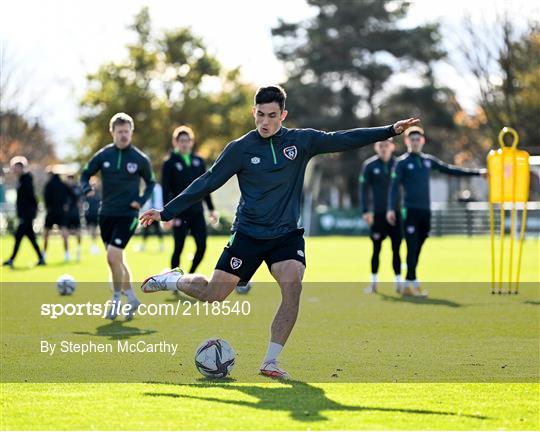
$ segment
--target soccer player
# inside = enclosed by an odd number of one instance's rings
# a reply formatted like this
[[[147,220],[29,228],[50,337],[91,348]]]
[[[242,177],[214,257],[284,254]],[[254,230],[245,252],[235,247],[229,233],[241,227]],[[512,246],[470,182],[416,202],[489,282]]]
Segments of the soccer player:
[[[417,277],[416,271],[422,247],[429,234],[431,219],[429,179],[432,170],[455,176],[477,176],[486,174],[486,169],[466,169],[447,164],[428,154],[422,153],[422,149],[425,143],[425,138],[423,129],[419,127],[411,127],[405,133],[405,141],[408,152],[398,158],[394,167],[390,189],[387,216],[388,221],[392,226],[398,223],[397,213],[399,208],[400,187],[403,187],[403,221],[404,233],[407,246],[407,273],[402,292],[402,296],[416,296],[423,297],[427,296],[427,292],[421,290]]]
[[[76,180],[74,175],[71,174],[67,176],[66,182],[69,191],[67,209],[65,217],[66,219],[66,228],[69,235],[75,235],[77,242],[76,258],[77,262],[80,262],[81,250],[81,225],[80,216],[82,191]],[[69,250],[66,251],[65,262],[70,260]]]
[[[16,201],[16,211],[19,222],[15,235],[15,244],[10,258],[3,263],[4,266],[12,267],[20,246],[23,237],[27,236],[31,243],[38,257],[37,266],[45,265],[45,260],[38,245],[33,227],[33,221],[36,217],[37,213],[37,201],[34,190],[32,174],[26,171],[28,163],[26,158],[22,156],[17,156],[11,159],[10,164],[11,171],[18,176],[17,194]]]
[[[146,278],[142,286],[144,293],[165,290],[179,291],[202,301],[222,301],[234,290],[240,280],[248,282],[264,260],[281,289],[282,300],[271,326],[271,336],[268,349],[260,368],[262,374],[269,377],[288,379],[288,374],[279,365],[277,360],[294,326],[298,313],[302,282],[306,264],[303,231],[298,225],[304,176],[307,164],[312,157],[320,154],[354,149],[389,138],[418,123],[418,119],[410,118],[385,127],[348,130],[328,133],[312,129],[287,129],[281,125],[287,115],[285,108],[286,93],[280,86],[260,87],[255,96],[255,103],[252,110],[256,128],[227,146],[210,169],[161,210],[151,209],[140,216],[143,226],[156,221],[168,221],[223,185],[233,175],[237,176],[241,195],[232,229],[233,233],[218,262],[210,280],[199,274],[185,274],[176,269]]]
[[[44,187],[43,193],[46,210],[46,213],[43,236],[43,255],[46,256],[49,240],[50,233],[56,224],[62,236],[66,261],[69,254],[68,250],[68,234],[65,227],[66,221],[67,200],[70,192],[67,185],[63,182],[59,175],[50,170],[48,180]]]
[[[364,163],[360,177],[361,189],[361,203],[364,221],[370,226],[370,236],[373,246],[371,261],[371,284],[366,288],[365,293],[376,293],[377,289],[379,262],[379,257],[383,240],[388,236],[392,245],[392,264],[395,276],[396,289],[399,293],[401,286],[401,270],[400,247],[402,239],[400,218],[396,218],[396,224],[390,225],[386,219],[386,215],[391,174],[395,161],[393,154],[395,146],[391,138],[387,140],[375,143],[374,147],[376,155],[368,159]]]
[[[84,194],[88,195],[94,192],[88,180],[100,170],[102,183],[102,198],[99,219],[101,237],[107,249],[107,261],[110,268],[113,285],[113,303],[107,317],[112,320],[116,319],[118,310],[116,306],[120,303],[122,290],[127,297],[130,309],[125,319],[130,320],[140,304],[131,286],[131,273],[124,256],[124,249],[127,245],[137,226],[138,212],[143,203],[147,201],[151,194],[155,181],[149,158],[141,151],[131,144],[134,127],[133,119],[125,113],[117,113],[110,119],[109,128],[113,142],[95,153],[85,167],[81,175],[81,186]],[[139,191],[141,177],[146,185],[142,195]]]
[[[186,126],[179,126],[172,133],[172,150],[162,167],[163,202],[168,202],[182,192],[196,179],[206,172],[205,162],[200,156],[193,152],[195,137],[193,130]],[[194,273],[202,260],[206,250],[207,230],[202,203],[198,201],[191,206],[183,210],[180,214],[176,214],[172,222],[174,241],[174,248],[171,258],[171,269],[179,266],[181,254],[183,250],[186,237],[190,232],[195,241],[196,249],[189,273]],[[214,224],[218,222],[218,215],[214,208],[210,194],[203,197],[209,212],[210,222]]]

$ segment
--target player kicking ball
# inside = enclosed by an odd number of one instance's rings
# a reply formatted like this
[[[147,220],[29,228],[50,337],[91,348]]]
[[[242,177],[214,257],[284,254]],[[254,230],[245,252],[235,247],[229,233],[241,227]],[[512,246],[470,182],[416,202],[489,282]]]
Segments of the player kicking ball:
[[[394,225],[398,223],[400,188],[403,187],[403,206],[402,211],[404,232],[407,248],[407,274],[401,294],[407,297],[427,297],[427,291],[422,290],[417,279],[416,271],[422,247],[429,234],[431,225],[430,194],[429,181],[431,171],[435,170],[441,173],[456,176],[477,176],[486,174],[486,169],[466,169],[444,163],[431,155],[422,152],[425,141],[424,130],[416,126],[407,130],[405,134],[405,142],[408,152],[398,158],[394,167],[390,189],[387,218],[389,224]]]
[[[312,129],[286,129],[282,124],[287,117],[285,91],[279,86],[262,87],[256,92],[253,113],[256,129],[227,145],[211,168],[161,210],[153,209],[144,212],[140,218],[142,225],[147,226],[154,222],[170,220],[220,187],[235,174],[238,179],[241,195],[232,229],[233,233],[220,258],[210,279],[200,274],[184,274],[179,268],[149,277],[142,283],[142,290],[147,293],[167,290],[178,291],[202,301],[223,301],[233,291],[240,281],[249,281],[264,260],[281,290],[282,300],[271,326],[271,336],[267,351],[260,368],[261,374],[274,378],[288,379],[289,374],[278,365],[278,358],[297,320],[303,277],[306,265],[303,229],[298,226],[300,203],[306,166],[311,158],[319,154],[344,151],[357,148],[390,138],[419,123],[418,119],[410,118],[385,127],[357,129],[328,133]]]

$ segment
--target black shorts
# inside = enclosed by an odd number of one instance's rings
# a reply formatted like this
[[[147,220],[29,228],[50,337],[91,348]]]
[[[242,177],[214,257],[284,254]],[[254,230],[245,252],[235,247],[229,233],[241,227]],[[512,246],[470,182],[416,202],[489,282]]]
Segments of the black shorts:
[[[45,225],[44,223],[45,228],[50,229],[52,229],[55,224],[59,227],[64,227],[65,225],[65,216],[63,212],[47,212],[45,219]]]
[[[80,216],[79,214],[67,214],[65,217],[65,227],[71,230],[80,229],[81,225]]]
[[[370,228],[370,237],[374,240],[384,240],[387,236],[393,239],[399,239],[402,237],[401,222],[401,218],[398,212],[396,212],[396,224],[394,225],[389,224],[386,218],[386,214],[382,213],[374,213],[373,223]]]
[[[240,232],[234,233],[218,261],[216,268],[239,277],[243,281],[249,281],[264,260],[269,268],[274,263],[292,259],[301,262],[304,266],[306,265],[305,254],[305,244],[303,236],[304,229],[298,229],[283,236],[273,239],[257,239],[246,235]]]
[[[406,238],[417,235],[421,237],[428,237],[431,227],[431,210],[427,209],[413,208],[403,209],[403,225],[404,233]]]
[[[138,217],[114,216],[99,215],[99,220],[100,234],[103,242],[107,245],[111,245],[121,249],[125,248],[133,234],[134,234],[138,224]]]

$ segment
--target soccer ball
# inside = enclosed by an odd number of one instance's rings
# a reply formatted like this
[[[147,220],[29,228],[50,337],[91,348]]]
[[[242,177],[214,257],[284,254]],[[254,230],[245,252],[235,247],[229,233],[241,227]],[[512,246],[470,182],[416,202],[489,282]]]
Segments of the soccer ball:
[[[207,340],[200,344],[195,353],[195,364],[199,372],[206,377],[219,378],[224,378],[230,373],[234,366],[236,354],[227,341],[217,338],[213,338]]]
[[[75,290],[76,286],[76,282],[74,278],[70,275],[68,274],[62,274],[57,280],[57,290],[60,295],[71,295]]]

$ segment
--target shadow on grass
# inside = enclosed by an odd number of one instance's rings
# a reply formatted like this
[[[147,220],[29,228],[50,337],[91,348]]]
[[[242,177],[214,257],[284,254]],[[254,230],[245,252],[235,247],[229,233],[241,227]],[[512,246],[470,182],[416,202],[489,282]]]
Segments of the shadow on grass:
[[[379,293],[380,298],[385,301],[405,303],[422,305],[443,306],[454,308],[462,307],[461,304],[450,300],[427,297],[428,298],[416,297],[390,296],[385,294]]]
[[[204,382],[193,384],[183,384],[179,386],[201,389],[216,389],[242,392],[259,400],[254,402],[229,398],[206,397],[168,392],[145,392],[145,396],[154,397],[184,398],[264,410],[272,412],[280,411],[288,412],[292,419],[303,422],[311,422],[329,420],[322,412],[324,411],[357,412],[377,412],[400,413],[420,415],[433,415],[458,416],[483,420],[488,417],[477,415],[467,415],[455,412],[400,408],[392,408],[371,406],[346,405],[332,400],[327,397],[324,390],[301,381],[292,381],[280,382],[278,386],[233,384],[214,381],[203,380]],[[265,425],[260,425],[262,429]]]
[[[139,328],[127,325],[126,321],[113,321],[104,325],[97,327],[95,333],[89,332],[73,332],[73,334],[80,335],[106,337],[110,340],[122,340],[140,336],[149,335],[157,332],[156,330],[148,329],[139,329]]]

